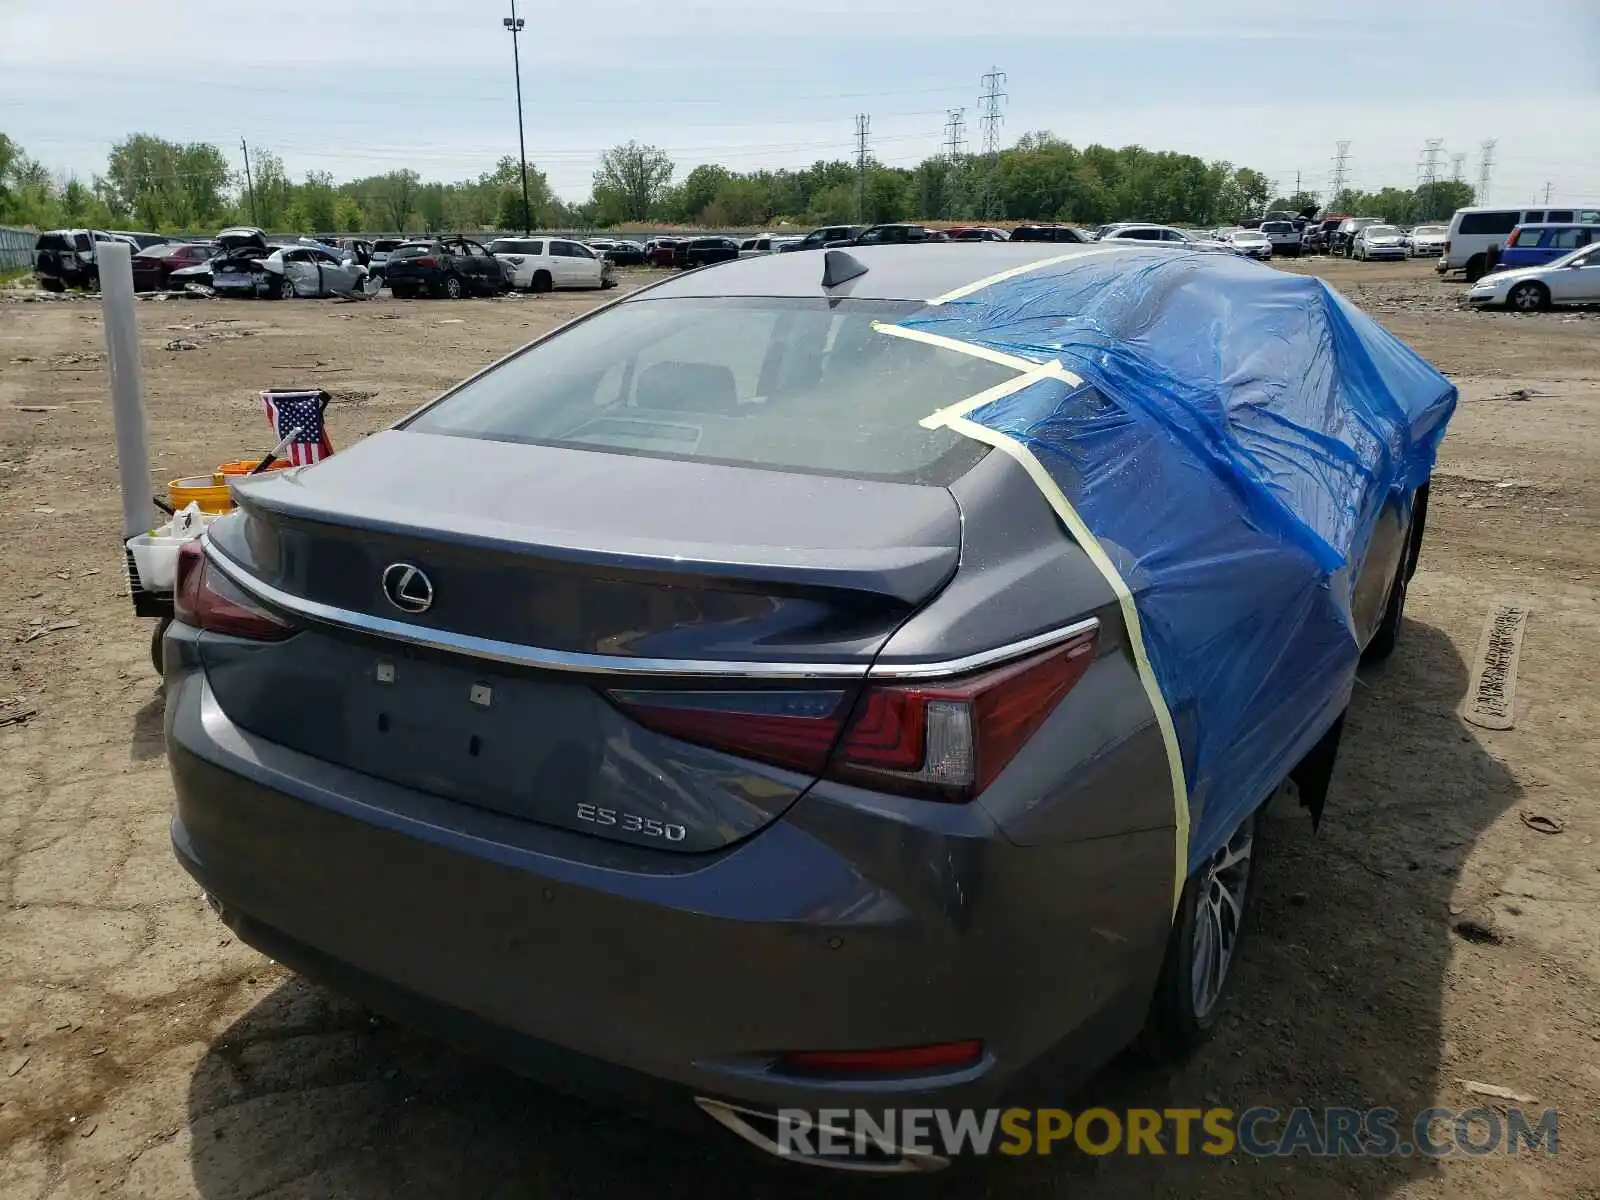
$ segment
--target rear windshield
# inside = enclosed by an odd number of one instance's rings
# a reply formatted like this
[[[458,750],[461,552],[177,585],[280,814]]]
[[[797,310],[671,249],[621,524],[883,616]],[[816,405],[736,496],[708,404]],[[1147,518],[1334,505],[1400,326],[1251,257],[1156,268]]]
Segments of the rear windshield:
[[[402,258],[419,257],[435,251],[436,247],[432,244],[424,243],[409,243],[400,246],[392,252],[391,258]]]
[[[416,431],[726,464],[943,485],[956,479],[984,454],[984,446],[945,429],[924,429],[920,418],[1016,376],[1014,369],[961,353],[877,332],[874,322],[892,323],[924,307],[918,302],[836,300],[811,298],[637,299],[580,321],[467,384],[407,424]]]

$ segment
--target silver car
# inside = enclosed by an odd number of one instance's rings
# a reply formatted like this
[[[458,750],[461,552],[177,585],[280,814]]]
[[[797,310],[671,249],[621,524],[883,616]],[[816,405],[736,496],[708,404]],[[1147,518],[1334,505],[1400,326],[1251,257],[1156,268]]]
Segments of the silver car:
[[[1383,259],[1402,259],[1407,257],[1409,252],[1404,242],[1404,234],[1395,226],[1383,224],[1371,224],[1354,232],[1351,257],[1361,261],[1371,261]]]
[[[1433,257],[1443,253],[1448,242],[1448,227],[1441,225],[1418,225],[1404,235],[1403,241],[1411,257]]]
[[[252,295],[275,299],[311,298],[345,294],[366,289],[368,270],[356,262],[353,256],[341,256],[321,246],[298,245],[277,248],[251,262],[226,260],[214,273],[213,286],[221,294]]]
[[[1510,269],[1489,274],[1473,285],[1468,294],[1469,303],[1479,306],[1502,306],[1520,311],[1538,311],[1556,304],[1600,304],[1600,244],[1580,248],[1543,266]]]

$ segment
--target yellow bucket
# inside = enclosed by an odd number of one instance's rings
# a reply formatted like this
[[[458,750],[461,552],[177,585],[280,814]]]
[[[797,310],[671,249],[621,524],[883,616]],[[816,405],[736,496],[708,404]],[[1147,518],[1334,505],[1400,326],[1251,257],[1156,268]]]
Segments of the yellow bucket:
[[[191,503],[197,504],[201,512],[213,514],[224,514],[232,511],[234,507],[228,486],[221,474],[175,480],[169,482],[169,500],[175,510],[181,510]]]
[[[227,480],[247,475],[260,461],[260,456],[251,459],[233,460],[222,464],[209,476],[195,477],[170,481],[169,486],[169,500],[175,509],[182,509],[192,502],[198,504],[200,511],[212,514],[224,514],[232,511],[234,507]],[[277,470],[292,465],[286,460],[277,460],[267,470]]]

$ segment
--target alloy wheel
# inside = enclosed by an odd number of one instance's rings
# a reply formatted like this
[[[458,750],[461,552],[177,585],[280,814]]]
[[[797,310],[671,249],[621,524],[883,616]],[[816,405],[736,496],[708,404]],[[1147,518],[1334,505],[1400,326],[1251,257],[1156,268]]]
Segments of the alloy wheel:
[[[1217,1003],[1238,946],[1250,873],[1254,820],[1246,819],[1219,850],[1214,853],[1202,872],[1197,893],[1191,978],[1193,1009],[1196,1018],[1204,1018]]]
[[[1525,284],[1515,288],[1510,297],[1513,307],[1520,311],[1537,311],[1542,305],[1542,295],[1534,285]]]

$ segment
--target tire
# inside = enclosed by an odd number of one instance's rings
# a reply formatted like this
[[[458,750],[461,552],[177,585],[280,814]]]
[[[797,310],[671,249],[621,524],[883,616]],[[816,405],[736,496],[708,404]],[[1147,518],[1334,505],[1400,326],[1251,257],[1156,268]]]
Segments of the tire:
[[[411,286],[405,285],[391,285],[390,289],[392,297],[396,299],[409,300],[414,298],[415,292]]]
[[[460,278],[454,274],[445,276],[440,286],[441,295],[450,300],[460,300],[465,294],[465,289]]]
[[[1181,1058],[1203,1041],[1217,1020],[1245,930],[1257,872],[1253,868],[1258,813],[1252,812],[1236,827],[1225,843],[1185,884],[1149,1012],[1136,1044],[1146,1056],[1165,1061]],[[1202,960],[1210,962],[1211,972],[1208,976],[1199,965]]]
[[[172,622],[172,618],[165,617],[159,620],[153,632],[150,648],[152,663],[157,675],[164,676],[164,661],[163,642],[164,636]]]
[[[530,291],[536,294],[547,293],[553,290],[553,279],[549,272],[541,269],[535,272],[530,283]]]
[[[1487,272],[1487,260],[1485,255],[1477,254],[1470,257],[1465,264],[1463,271],[1466,282],[1474,283],[1480,280]]]
[[[283,300],[298,298],[298,290],[293,280],[285,276],[271,293],[272,298]]]
[[[1405,548],[1399,560],[1380,624],[1362,652],[1360,662],[1365,666],[1384,661],[1392,655],[1402,635],[1408,587],[1418,560],[1428,501],[1429,485],[1425,483],[1414,496],[1410,527]]]
[[[1514,286],[1507,295],[1506,307],[1514,311],[1527,312],[1542,311],[1550,306],[1550,293],[1544,284],[1533,281],[1529,281]]]
[[[55,278],[43,278],[39,282],[42,289],[49,292],[58,293],[64,292],[66,286],[62,280]]]

